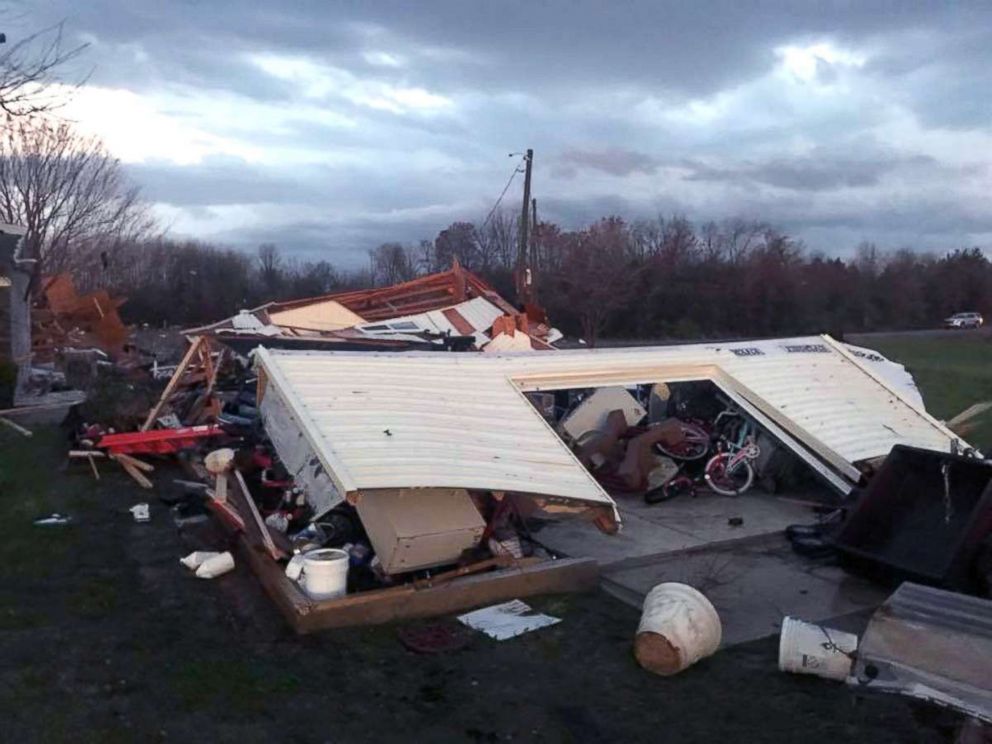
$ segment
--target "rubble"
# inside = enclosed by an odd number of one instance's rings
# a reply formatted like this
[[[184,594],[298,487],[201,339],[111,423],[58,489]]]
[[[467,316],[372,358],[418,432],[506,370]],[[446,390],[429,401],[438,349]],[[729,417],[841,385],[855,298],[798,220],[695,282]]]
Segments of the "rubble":
[[[989,661],[992,657],[992,601],[907,582],[901,585],[872,617],[862,637],[855,664],[848,681],[851,688],[861,694],[874,692],[898,694],[952,708],[987,724],[992,724],[992,677],[989,673]]]
[[[455,259],[452,269],[387,287],[334,293],[314,298],[268,303],[218,322],[184,331],[189,335],[210,337],[245,357],[256,347],[302,350],[346,351],[485,350],[492,344],[497,351],[515,348],[530,350],[550,350],[562,334],[549,326],[544,311],[534,307],[522,312],[504,299],[482,279],[460,266]]]

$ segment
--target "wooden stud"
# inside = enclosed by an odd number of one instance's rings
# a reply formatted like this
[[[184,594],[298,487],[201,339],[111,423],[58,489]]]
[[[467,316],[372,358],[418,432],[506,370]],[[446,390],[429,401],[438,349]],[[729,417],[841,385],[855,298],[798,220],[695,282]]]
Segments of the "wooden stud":
[[[126,462],[138,469],[147,472],[151,472],[155,470],[154,466],[131,455],[122,453],[117,453],[116,458],[121,461]]]
[[[198,353],[205,337],[196,336],[162,393],[158,401],[149,413],[145,421],[139,431],[147,431],[152,427],[160,412],[179,384],[194,356]]]
[[[95,458],[91,456],[87,458],[88,461],[94,476],[96,480],[100,480],[100,474],[96,464]]]
[[[111,454],[111,458],[118,462],[122,467],[138,484],[147,489],[151,489],[154,487],[152,482],[137,468],[129,462],[122,460],[120,455]]]
[[[16,423],[5,418],[0,417],[0,423],[15,431],[25,437],[29,438],[33,436],[33,432],[26,428]]]

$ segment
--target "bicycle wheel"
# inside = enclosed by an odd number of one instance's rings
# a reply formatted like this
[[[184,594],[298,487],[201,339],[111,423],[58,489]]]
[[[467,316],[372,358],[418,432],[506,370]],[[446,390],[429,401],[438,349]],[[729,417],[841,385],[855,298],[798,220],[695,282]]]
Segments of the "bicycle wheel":
[[[645,502],[649,504],[655,504],[664,502],[672,499],[680,495],[693,495],[694,486],[691,478],[677,476],[661,486],[646,492],[643,497]]]
[[[676,460],[687,461],[702,459],[710,451],[711,443],[710,435],[700,427],[689,424],[682,424],[682,439],[669,447],[659,442],[654,444],[654,449],[660,454]]]
[[[734,456],[729,453],[719,453],[709,460],[706,466],[704,478],[708,486],[714,491],[723,495],[734,496],[743,494],[752,486],[754,478],[754,471],[749,461],[745,458],[741,458],[734,461]]]

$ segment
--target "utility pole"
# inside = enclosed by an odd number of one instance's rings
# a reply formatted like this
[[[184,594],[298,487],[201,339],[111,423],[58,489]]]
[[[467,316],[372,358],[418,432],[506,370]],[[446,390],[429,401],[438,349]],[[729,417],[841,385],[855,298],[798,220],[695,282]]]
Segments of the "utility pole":
[[[518,302],[522,304],[531,302],[531,278],[529,254],[529,222],[531,207],[531,180],[533,160],[533,149],[527,149],[525,157],[525,175],[520,228],[520,232],[515,280]]]

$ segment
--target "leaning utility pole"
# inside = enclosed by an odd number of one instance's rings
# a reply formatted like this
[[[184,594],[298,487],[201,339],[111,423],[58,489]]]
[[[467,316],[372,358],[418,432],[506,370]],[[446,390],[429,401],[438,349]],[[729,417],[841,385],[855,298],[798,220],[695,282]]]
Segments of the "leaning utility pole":
[[[531,206],[531,181],[533,158],[533,149],[527,149],[525,157],[525,175],[520,227],[517,263],[515,271],[515,280],[518,303],[525,304],[532,302],[532,282],[529,252],[529,222]]]

